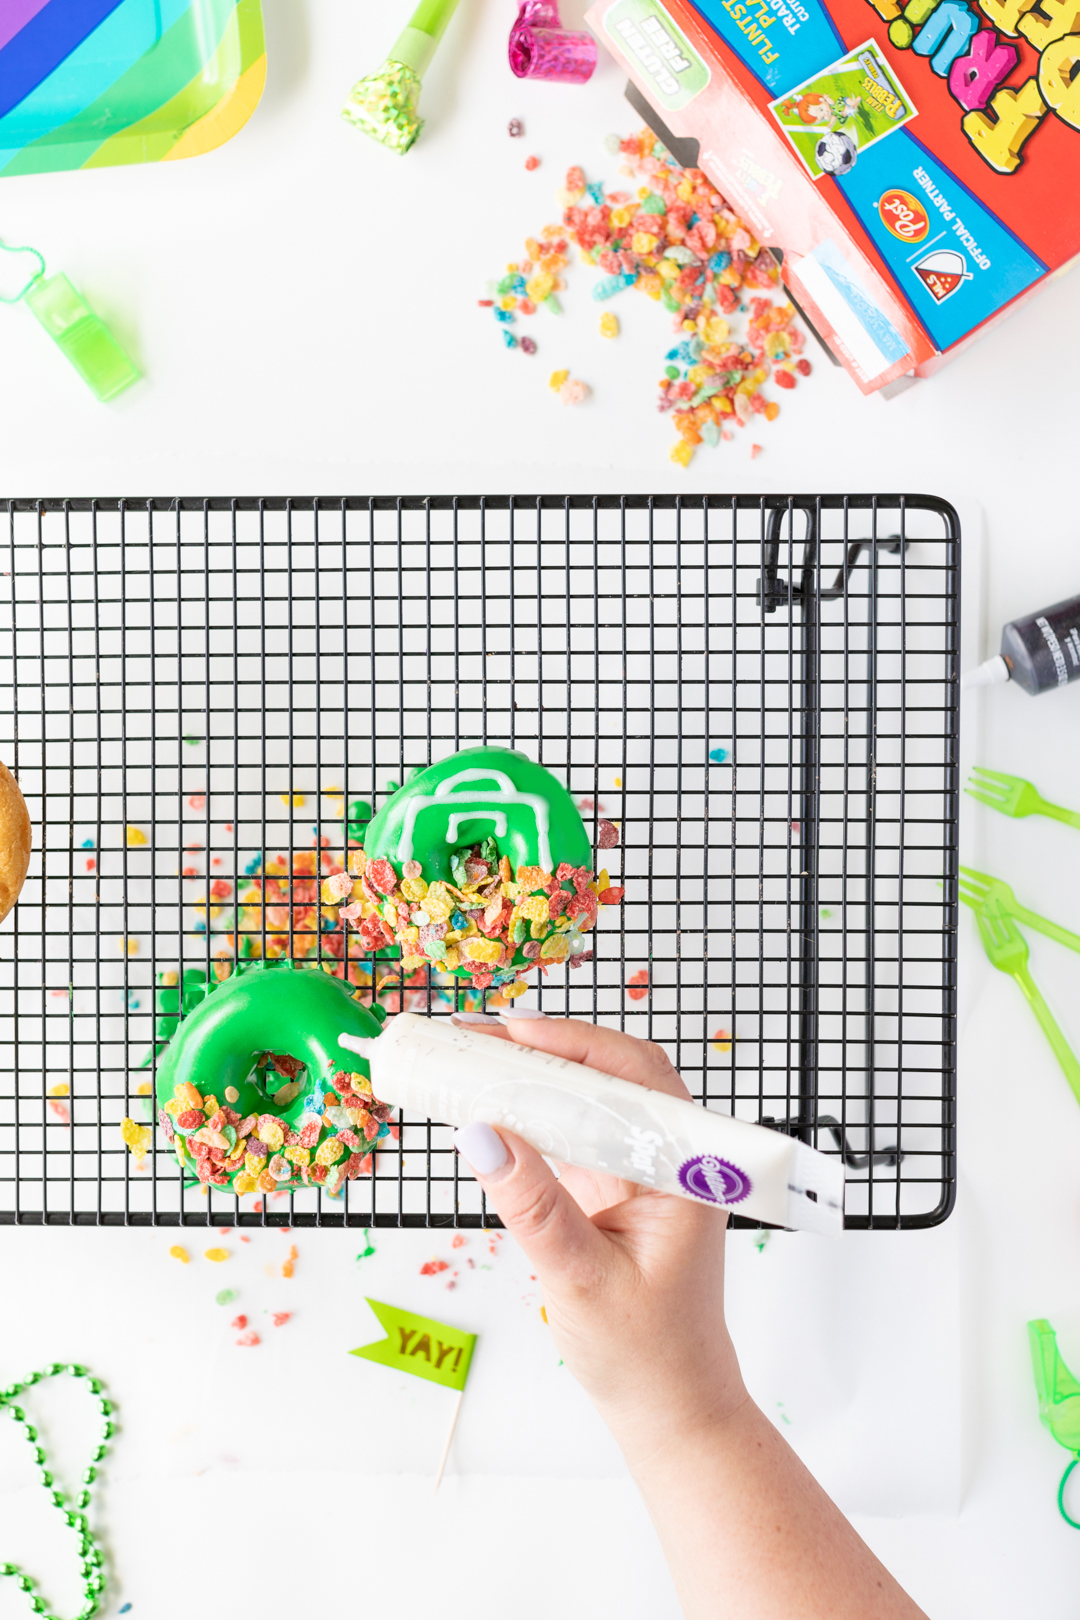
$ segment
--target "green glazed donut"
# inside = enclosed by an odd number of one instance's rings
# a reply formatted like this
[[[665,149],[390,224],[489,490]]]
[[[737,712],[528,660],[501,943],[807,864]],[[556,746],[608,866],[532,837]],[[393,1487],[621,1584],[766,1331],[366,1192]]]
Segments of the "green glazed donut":
[[[333,1194],[357,1174],[388,1129],[389,1108],[372,1098],[367,1065],[360,1062],[353,1073],[342,1073],[340,1034],[370,1037],[381,1031],[381,1009],[370,1010],[354,999],[352,987],[313,966],[284,960],[240,965],[179,1023],[157,1067],[156,1088],[160,1123],[185,1173],[195,1181],[242,1193],[320,1185]]]
[[[619,902],[624,890],[612,887],[605,872],[594,876],[592,852],[584,823],[567,789],[547,770],[515,750],[487,745],[463,749],[442,762],[416,771],[372,819],[365,832],[363,854],[350,859],[349,872],[328,880],[329,900],[350,899],[341,916],[358,927],[364,947],[373,952],[396,942],[401,946],[403,976],[430,966],[470,981],[475,989],[495,988],[512,997],[524,991],[523,974],[586,956],[586,932],[594,926],[600,906]],[[615,842],[617,831],[605,822]]]

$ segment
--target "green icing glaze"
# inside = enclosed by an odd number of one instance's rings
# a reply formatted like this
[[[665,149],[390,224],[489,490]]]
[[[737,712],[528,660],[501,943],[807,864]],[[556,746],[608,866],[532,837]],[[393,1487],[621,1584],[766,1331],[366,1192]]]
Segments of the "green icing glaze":
[[[592,869],[592,851],[582,819],[568,791],[550,772],[516,751],[496,746],[478,746],[460,751],[441,763],[420,770],[392,796],[372,820],[363,839],[368,859],[387,858],[399,868],[406,860],[419,860],[426,879],[454,882],[450,853],[464,846],[480,844],[494,835],[501,855],[508,856],[512,867],[539,866],[552,873],[560,863]]]
[[[178,1026],[157,1068],[156,1087],[158,1106],[164,1108],[180,1085],[190,1082],[204,1097],[211,1095],[241,1116],[266,1113],[293,1130],[323,1114],[321,1100],[332,1076],[345,1070],[338,1038],[343,1032],[366,1038],[380,1033],[382,1018],[354,999],[353,987],[317,968],[284,960],[238,965],[228,979],[211,987]],[[289,1056],[306,1066],[298,1091],[276,1070],[255,1068],[264,1053]],[[367,1064],[353,1057],[349,1069],[369,1077]],[[301,1183],[298,1170],[291,1181],[279,1182],[282,1191]],[[325,1119],[320,1141],[336,1133]],[[229,1103],[224,1094],[231,1086],[239,1098]],[[228,1186],[233,1187],[239,1170],[230,1176]],[[273,1100],[284,1092],[284,1105]],[[190,1160],[181,1167],[191,1173]]]

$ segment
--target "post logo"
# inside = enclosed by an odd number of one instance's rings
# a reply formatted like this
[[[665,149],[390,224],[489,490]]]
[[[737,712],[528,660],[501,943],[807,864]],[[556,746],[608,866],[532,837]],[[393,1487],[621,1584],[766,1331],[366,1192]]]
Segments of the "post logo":
[[[883,193],[878,201],[877,208],[883,224],[892,235],[902,241],[917,244],[925,238],[929,230],[929,218],[927,212],[915,196],[905,190],[893,188]]]

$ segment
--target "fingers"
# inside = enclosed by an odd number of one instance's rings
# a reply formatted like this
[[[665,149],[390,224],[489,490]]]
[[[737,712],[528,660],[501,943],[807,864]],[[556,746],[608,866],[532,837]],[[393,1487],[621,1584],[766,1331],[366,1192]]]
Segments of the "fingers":
[[[455,1146],[473,1171],[508,1231],[513,1235],[535,1266],[552,1282],[557,1279],[571,1285],[586,1286],[608,1262],[610,1245],[561,1185],[539,1153],[519,1137],[481,1123],[471,1123],[455,1133]]]
[[[506,1027],[510,1038],[516,1043],[553,1054],[613,1076],[684,1098],[691,1095],[660,1045],[618,1031],[576,1020],[543,1018],[536,1020],[514,1020]]]

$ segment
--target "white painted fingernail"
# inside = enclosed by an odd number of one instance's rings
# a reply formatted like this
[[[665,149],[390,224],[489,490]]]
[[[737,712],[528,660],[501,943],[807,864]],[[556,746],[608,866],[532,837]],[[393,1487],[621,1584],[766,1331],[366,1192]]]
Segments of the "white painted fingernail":
[[[503,1019],[530,1019],[534,1020],[547,1017],[547,1014],[540,1009],[528,1006],[511,1006],[500,1010],[499,1017]]]
[[[472,1122],[455,1131],[454,1146],[479,1177],[492,1177],[507,1161],[509,1156],[504,1141],[491,1126],[483,1122]]]
[[[496,1015],[479,1012],[456,1011],[451,1016],[452,1021],[461,1024],[477,1024],[498,1025],[500,1020]]]

